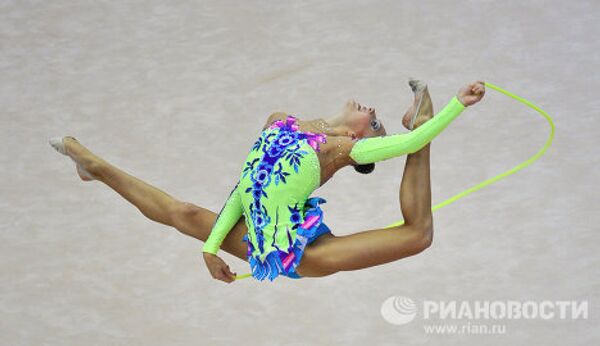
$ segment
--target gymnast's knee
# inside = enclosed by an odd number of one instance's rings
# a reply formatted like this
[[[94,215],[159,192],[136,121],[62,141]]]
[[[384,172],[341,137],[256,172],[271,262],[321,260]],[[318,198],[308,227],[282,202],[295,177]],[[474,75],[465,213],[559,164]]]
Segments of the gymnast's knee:
[[[169,209],[169,218],[173,227],[177,229],[181,232],[185,233],[191,220],[197,218],[198,214],[202,211],[200,207],[191,203],[182,201],[176,201]]]
[[[420,225],[418,230],[419,234],[419,245],[418,243],[419,252],[421,252],[425,250],[431,246],[433,241],[433,224],[432,222],[428,222],[421,225]]]

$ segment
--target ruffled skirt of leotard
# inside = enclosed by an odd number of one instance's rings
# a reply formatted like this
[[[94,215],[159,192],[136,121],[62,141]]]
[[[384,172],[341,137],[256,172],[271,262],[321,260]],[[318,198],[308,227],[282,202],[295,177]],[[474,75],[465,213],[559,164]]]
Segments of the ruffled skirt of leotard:
[[[252,270],[252,276],[261,281],[267,278],[272,281],[281,274],[286,276],[297,277],[295,269],[299,264],[307,244],[315,240],[319,233],[323,228],[323,212],[319,205],[327,201],[320,197],[312,197],[307,200],[304,206],[304,221],[297,229],[296,238],[293,243],[288,252],[277,250],[270,252],[263,262],[252,256],[254,248],[251,242],[249,242],[247,233],[242,240],[248,243],[248,260]]]

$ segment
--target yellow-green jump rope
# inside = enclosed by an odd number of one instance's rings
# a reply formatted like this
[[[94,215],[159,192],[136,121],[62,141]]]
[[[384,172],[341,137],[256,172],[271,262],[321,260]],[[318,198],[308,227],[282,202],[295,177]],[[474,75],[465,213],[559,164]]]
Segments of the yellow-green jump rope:
[[[519,96],[509,92],[497,86],[487,82],[484,82],[485,86],[495,90],[520,102],[535,110],[545,118],[550,126],[550,133],[543,147],[535,154],[525,161],[510,169],[471,187],[455,195],[432,207],[432,211],[433,211],[450,204],[484,187],[500,180],[528,166],[541,157],[547,150],[550,146],[553,140],[555,131],[555,126],[550,116],[543,110],[531,102]],[[401,220],[384,227],[385,228],[390,228],[404,224],[404,220]],[[237,275],[236,280],[247,278],[252,276],[252,273]]]

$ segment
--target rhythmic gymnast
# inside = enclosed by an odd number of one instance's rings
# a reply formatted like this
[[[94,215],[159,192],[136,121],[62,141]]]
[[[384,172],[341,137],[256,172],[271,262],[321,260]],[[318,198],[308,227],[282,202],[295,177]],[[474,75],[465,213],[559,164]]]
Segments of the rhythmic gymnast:
[[[433,221],[431,209],[430,166],[430,142],[467,107],[479,102],[485,94],[485,82],[479,81],[464,86],[434,118],[432,102],[426,84],[412,79],[409,83],[414,93],[414,102],[402,117],[402,123],[411,132],[388,135],[374,109],[349,100],[338,115],[325,119],[304,120],[292,115],[280,112],[271,114],[241,168],[239,178],[219,214],[199,206],[179,200],[125,172],[94,154],[71,136],[50,138],[50,143],[55,149],[73,160],[80,178],[85,181],[98,180],[110,187],[139,209],[142,214],[154,221],[173,227],[182,233],[203,241],[203,257],[212,278],[229,283],[236,281],[236,274],[217,254],[219,248],[249,263],[253,278],[263,281],[267,277],[271,282],[280,275],[292,278],[327,276],[341,271],[356,270],[379,265],[417,254],[429,247],[433,236]],[[308,196],[332,177],[337,171],[347,166],[353,166],[356,171],[365,174],[373,172],[373,163],[408,154],[400,187],[400,203],[404,224],[390,228],[369,230],[343,236],[335,236],[323,221],[323,213],[319,205],[326,202],[323,198]]]

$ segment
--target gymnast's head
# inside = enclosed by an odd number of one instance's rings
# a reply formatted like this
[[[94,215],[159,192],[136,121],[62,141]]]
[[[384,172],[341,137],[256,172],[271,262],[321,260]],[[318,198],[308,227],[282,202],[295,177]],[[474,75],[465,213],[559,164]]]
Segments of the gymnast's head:
[[[343,110],[339,116],[338,123],[346,132],[347,136],[352,137],[352,139],[356,140],[367,137],[384,136],[386,135],[386,131],[380,119],[378,119],[374,108],[362,105],[354,100],[348,100],[343,108]]]
[[[345,105],[342,112],[339,116],[338,123],[345,131],[347,136],[351,137],[354,141],[363,138],[381,136],[387,135],[385,128],[383,124],[376,114],[375,109],[364,105],[362,105],[354,100],[348,100]],[[355,171],[362,174],[368,174],[374,171],[375,166],[374,162],[369,164],[355,165],[354,166]]]

